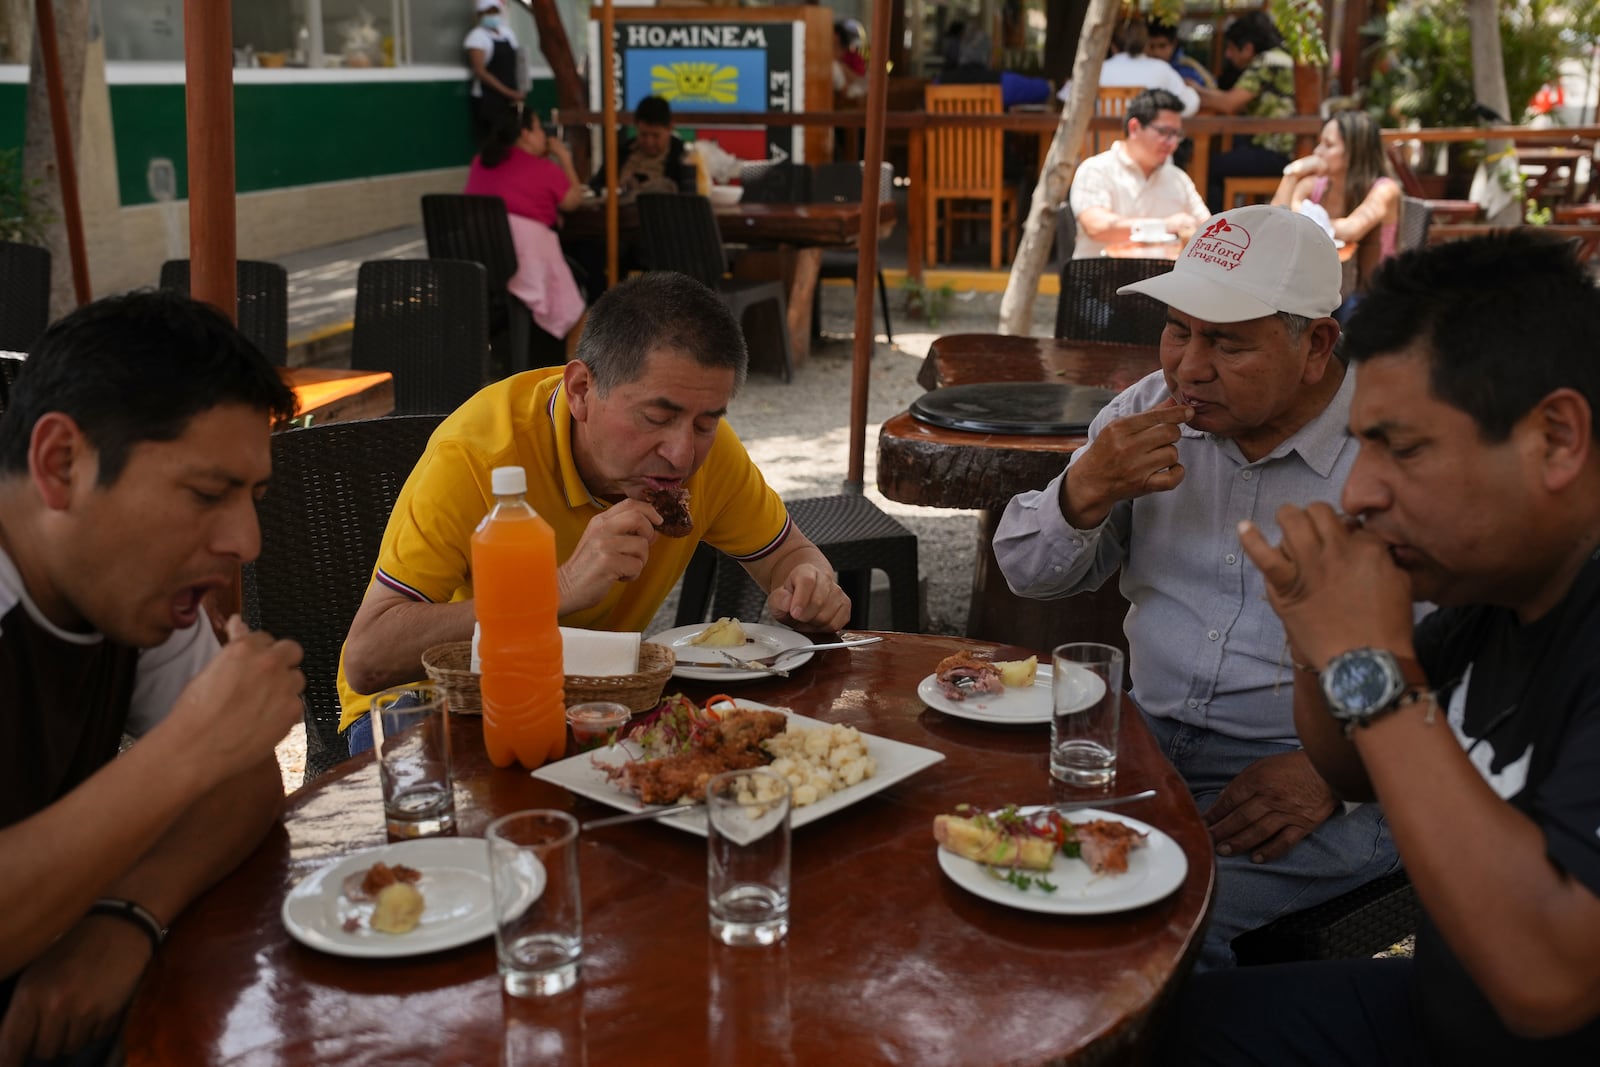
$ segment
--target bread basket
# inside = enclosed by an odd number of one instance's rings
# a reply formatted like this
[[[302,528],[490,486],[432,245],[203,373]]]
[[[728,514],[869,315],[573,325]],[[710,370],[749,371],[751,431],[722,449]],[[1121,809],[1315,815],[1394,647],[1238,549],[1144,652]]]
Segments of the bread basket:
[[[639,650],[639,670],[632,674],[612,676],[564,676],[565,704],[570,705],[594,701],[612,701],[624,704],[635,713],[649,710],[659,703],[662,691],[675,666],[675,654],[668,646],[644,641]],[[470,642],[456,642],[433,646],[424,652],[422,661],[430,679],[445,688],[452,713],[481,714],[482,705],[478,674],[470,671]]]

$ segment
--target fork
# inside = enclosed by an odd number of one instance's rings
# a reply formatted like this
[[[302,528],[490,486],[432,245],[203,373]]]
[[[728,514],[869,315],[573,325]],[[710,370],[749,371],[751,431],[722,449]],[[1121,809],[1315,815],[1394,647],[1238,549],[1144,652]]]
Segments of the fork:
[[[778,661],[794,655],[819,651],[857,647],[880,642],[882,637],[872,636],[827,643],[795,646],[767,656],[748,659],[737,657],[723,650],[715,650],[717,655],[730,666],[737,669],[764,670],[787,677],[787,671],[777,667]]]

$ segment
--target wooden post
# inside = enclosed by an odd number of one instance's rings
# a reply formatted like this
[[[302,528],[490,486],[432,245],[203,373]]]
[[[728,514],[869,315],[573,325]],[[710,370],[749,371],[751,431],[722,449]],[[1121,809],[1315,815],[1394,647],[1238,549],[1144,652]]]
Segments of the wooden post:
[[[860,495],[864,490],[864,451],[871,360],[875,346],[873,319],[876,290],[881,172],[884,153],[888,61],[886,45],[890,35],[890,3],[873,4],[873,24],[870,38],[873,54],[869,64],[865,149],[862,179],[861,218],[857,244],[858,257],[850,419],[850,438],[845,491]]]
[[[184,0],[186,126],[188,153],[190,228],[190,292],[193,297],[218,308],[237,324],[236,226],[231,13],[230,0]],[[242,610],[242,582],[237,569],[229,585],[215,594],[213,620],[224,619]]]
[[[236,227],[231,7],[227,0],[185,0],[186,123],[189,179],[191,296],[220,309],[237,323],[236,263]]]
[[[605,170],[606,198],[604,207],[606,220],[606,267],[609,286],[615,286],[620,282],[619,239],[618,171],[620,162],[617,158],[617,103],[615,96],[614,6],[612,0],[603,0],[601,26],[600,71],[591,75],[600,78],[602,110],[602,148]]]

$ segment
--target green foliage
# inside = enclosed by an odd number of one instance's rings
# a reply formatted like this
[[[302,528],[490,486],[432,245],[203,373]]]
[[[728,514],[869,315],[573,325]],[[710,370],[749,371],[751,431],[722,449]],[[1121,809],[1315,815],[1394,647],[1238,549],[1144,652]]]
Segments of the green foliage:
[[[930,329],[935,329],[947,311],[954,294],[953,287],[947,284],[935,288],[929,287],[908,274],[902,282],[902,289],[905,294],[905,312],[908,317],[925,319]]]
[[[1268,11],[1284,40],[1284,48],[1298,64],[1323,68],[1329,61],[1324,32],[1323,8],[1319,0],[1269,0]]]
[[[0,150],[0,240],[43,245],[46,239],[45,229],[55,219],[36,189],[37,183],[24,180],[20,148]]]
[[[1472,79],[1471,40],[1466,0],[1415,0],[1395,6],[1364,29],[1378,39],[1373,79],[1367,95],[1368,105],[1380,122],[1393,127],[1413,120],[1427,127],[1480,125]],[[1500,0],[1500,30],[1511,122],[1522,122],[1535,93],[1542,85],[1555,79],[1559,64],[1565,59],[1583,57],[1600,32],[1600,8],[1558,0]]]

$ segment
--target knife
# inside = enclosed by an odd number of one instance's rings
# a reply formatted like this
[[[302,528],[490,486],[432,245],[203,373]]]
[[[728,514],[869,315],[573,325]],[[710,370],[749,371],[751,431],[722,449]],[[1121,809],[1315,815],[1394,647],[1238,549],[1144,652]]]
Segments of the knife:
[[[582,823],[580,829],[585,832],[595,829],[638,821],[643,821],[681,813],[691,810],[699,805],[695,803],[682,803],[674,806],[656,808],[586,821]]]
[[[1157,793],[1156,789],[1152,788],[1136,793],[1122,796],[1072,801],[1046,805],[1058,812],[1064,813],[1087,809],[1114,806],[1153,798]]]

